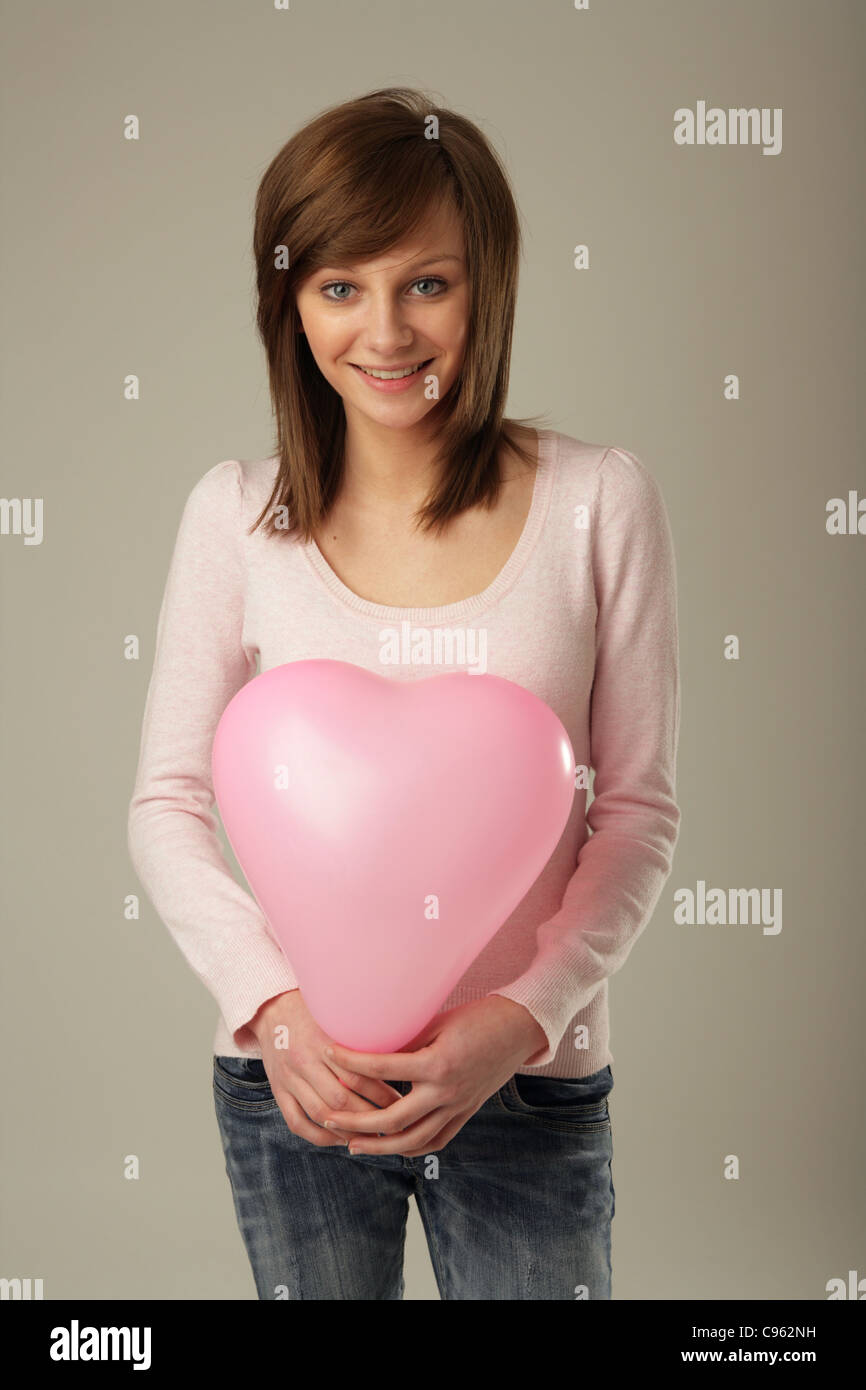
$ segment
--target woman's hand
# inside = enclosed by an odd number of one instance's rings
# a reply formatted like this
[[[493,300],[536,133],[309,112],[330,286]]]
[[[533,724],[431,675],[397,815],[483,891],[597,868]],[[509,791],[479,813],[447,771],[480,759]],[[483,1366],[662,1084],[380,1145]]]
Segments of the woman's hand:
[[[355,1132],[349,1147],[351,1153],[396,1153],[406,1156],[422,1156],[443,1148],[490,1096],[533,1056],[547,1046],[547,1036],[527,1009],[504,996],[492,995],[441,1013],[399,1053],[382,1055],[356,1052],[333,1043],[326,1050],[326,1061],[368,1076],[412,1081],[411,1092],[370,1115],[345,1107],[335,1107],[321,1117],[326,1129],[333,1123],[335,1133]]]
[[[325,1130],[320,1126],[325,1117],[338,1109],[357,1117],[383,1113],[375,1106],[387,1106],[401,1094],[382,1080],[347,1069],[325,1058],[323,1049],[333,1042],[310,1015],[299,988],[271,998],[261,1007],[249,1025],[262,1050],[264,1067],[276,1099],[289,1130],[318,1146],[331,1146],[336,1142],[348,1142],[352,1135],[339,1129]],[[276,1032],[283,1026],[287,1029],[288,1048],[276,1047]]]

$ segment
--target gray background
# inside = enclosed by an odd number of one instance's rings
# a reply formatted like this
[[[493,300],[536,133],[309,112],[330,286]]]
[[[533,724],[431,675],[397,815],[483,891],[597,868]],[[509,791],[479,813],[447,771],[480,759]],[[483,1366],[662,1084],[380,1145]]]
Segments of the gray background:
[[[124,896],[141,891],[126,855],[126,823],[159,602],[183,502],[194,482],[219,459],[271,452],[266,369],[253,329],[252,203],[263,168],[292,131],[325,106],[386,84],[420,85],[482,125],[506,162],[526,230],[509,413],[548,412],[553,429],[635,451],[663,486],[679,568],[683,710],[678,787],[684,820],[673,872],[649,928],[612,986],[615,1298],[824,1298],[827,1279],[865,1270],[862,997],[864,955],[863,740],[865,537],[826,534],[826,500],[866,486],[857,386],[863,381],[863,5],[790,0],[573,4],[464,0],[268,4],[154,0],[146,4],[4,5],[2,76],[3,495],[45,498],[43,545],[2,536],[3,977],[2,1276],[44,1278],[45,1297],[254,1298],[212,1113],[210,1044],[217,1010],[144,898],[139,923],[123,919]],[[708,105],[783,108],[783,151],[673,144],[673,110]],[[673,894],[697,883],[783,889],[784,928],[675,926]],[[407,1298],[438,1298],[414,1205],[406,1254]],[[572,246],[589,244],[591,269],[572,270]],[[140,374],[142,400],[123,400],[123,377]],[[141,141],[121,138],[127,113],[141,117]],[[738,373],[742,399],[723,399],[723,378]],[[139,1155],[141,1180],[124,1180],[124,1155]],[[740,636],[740,661],[722,658],[726,634]],[[141,661],[123,659],[128,633],[141,637]],[[726,1154],[740,1156],[740,1180],[723,1179]]]

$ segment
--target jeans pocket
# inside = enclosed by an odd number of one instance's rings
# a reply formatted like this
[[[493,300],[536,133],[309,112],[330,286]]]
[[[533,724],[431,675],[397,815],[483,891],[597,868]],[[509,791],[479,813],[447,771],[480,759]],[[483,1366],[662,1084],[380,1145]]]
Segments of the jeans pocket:
[[[213,1089],[216,1100],[235,1109],[247,1112],[268,1113],[278,1109],[263,1063],[260,1059],[230,1056],[213,1056]]]
[[[610,1065],[595,1073],[583,1078],[563,1078],[523,1073],[515,1074],[502,1089],[501,1096],[505,1108],[560,1128],[578,1129],[588,1132],[608,1129],[610,1125],[608,1096],[614,1085]]]

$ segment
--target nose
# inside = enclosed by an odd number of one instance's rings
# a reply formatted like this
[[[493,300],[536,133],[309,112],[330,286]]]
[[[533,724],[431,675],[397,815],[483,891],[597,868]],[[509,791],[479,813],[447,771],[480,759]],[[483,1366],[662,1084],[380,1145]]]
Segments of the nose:
[[[412,343],[414,334],[405,303],[401,301],[399,294],[395,294],[382,287],[378,292],[374,292],[368,297],[363,334],[366,346],[372,357],[384,360],[398,354]]]

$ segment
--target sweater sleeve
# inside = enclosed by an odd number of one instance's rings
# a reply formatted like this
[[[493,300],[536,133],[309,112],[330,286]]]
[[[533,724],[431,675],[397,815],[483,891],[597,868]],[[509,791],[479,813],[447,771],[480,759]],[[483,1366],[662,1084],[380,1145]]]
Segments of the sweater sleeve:
[[[543,1029],[549,1045],[523,1063],[538,1067],[551,1061],[571,1019],[589,1004],[605,980],[621,967],[650,918],[669,874],[679,833],[680,811],[675,800],[676,759],[680,716],[676,573],[671,531],[660,488],[640,460],[625,450],[610,448],[601,461],[589,532],[597,611],[595,666],[589,717],[594,798],[585,816],[591,832],[581,847],[559,911],[537,929],[537,952],[528,969],[506,987],[492,991],[525,1006]]]
[[[245,583],[242,547],[242,482],[239,463],[230,459],[214,466],[195,484],[184,505],[157,623],[155,656],[143,716],[137,775],[128,813],[128,845],[133,867],[152,904],[191,967],[216,1000],[236,1044],[245,1051],[256,1047],[256,1038],[246,1026],[266,999],[297,987],[296,977],[253,896],[235,881],[217,836],[210,762],[213,737],[222,712],[233,696],[255,673],[255,654],[242,646]]]

